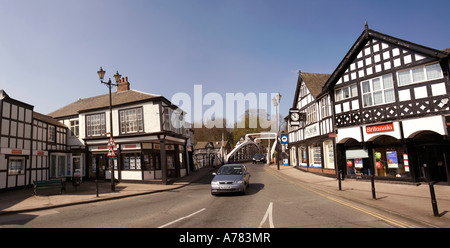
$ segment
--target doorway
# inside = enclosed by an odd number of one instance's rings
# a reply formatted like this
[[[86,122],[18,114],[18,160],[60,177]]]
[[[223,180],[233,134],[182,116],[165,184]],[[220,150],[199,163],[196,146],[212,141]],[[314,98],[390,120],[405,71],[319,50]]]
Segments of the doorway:
[[[91,164],[89,172],[89,178],[92,179],[105,180],[105,171],[107,167],[108,163],[107,156],[104,154],[92,154],[91,157]]]
[[[421,181],[436,181],[434,182],[446,181],[448,180],[447,173],[447,159],[449,155],[448,152],[449,147],[444,140],[441,135],[434,132],[427,131],[420,133],[413,138],[416,147],[417,162],[419,170],[418,173],[418,179]]]

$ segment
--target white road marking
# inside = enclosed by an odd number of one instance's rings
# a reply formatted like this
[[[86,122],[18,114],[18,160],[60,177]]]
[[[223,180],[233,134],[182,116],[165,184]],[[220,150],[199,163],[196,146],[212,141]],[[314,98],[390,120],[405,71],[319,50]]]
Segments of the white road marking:
[[[184,219],[191,217],[207,209],[205,208],[202,209],[193,213],[189,215],[185,216],[173,221],[166,224],[158,227],[159,228],[163,228],[173,224]]]
[[[263,225],[266,221],[268,217],[269,219],[269,224],[270,228],[274,228],[273,221],[272,208],[273,210],[273,202],[270,202],[269,206],[260,224],[258,228],[262,228]]]

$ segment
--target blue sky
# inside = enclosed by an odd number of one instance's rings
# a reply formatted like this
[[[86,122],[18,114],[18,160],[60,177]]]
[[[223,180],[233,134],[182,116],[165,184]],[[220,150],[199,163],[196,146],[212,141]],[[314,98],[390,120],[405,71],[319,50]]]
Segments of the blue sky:
[[[4,89],[10,96],[35,106],[35,111],[46,114],[79,99],[107,93],[107,88],[100,84],[96,72],[101,65],[106,71],[106,77],[112,77],[116,70],[128,77],[133,89],[162,95],[169,99],[177,92],[185,92],[193,96],[194,84],[202,84],[203,93],[216,92],[225,97],[225,93],[282,93],[280,112],[284,117],[292,105],[297,79],[297,71],[324,73],[332,73],[364,29],[364,21],[368,22],[370,28],[386,34],[437,49],[450,47],[449,16],[450,1],[396,1],[392,0],[362,1],[225,0],[0,0],[0,89]]]

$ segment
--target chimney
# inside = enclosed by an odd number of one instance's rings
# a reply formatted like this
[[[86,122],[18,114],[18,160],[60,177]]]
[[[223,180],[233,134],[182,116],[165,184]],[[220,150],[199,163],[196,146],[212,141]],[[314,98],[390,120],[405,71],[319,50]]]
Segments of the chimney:
[[[128,77],[122,77],[119,83],[118,84],[117,88],[117,92],[124,92],[130,90],[130,83],[128,81]]]

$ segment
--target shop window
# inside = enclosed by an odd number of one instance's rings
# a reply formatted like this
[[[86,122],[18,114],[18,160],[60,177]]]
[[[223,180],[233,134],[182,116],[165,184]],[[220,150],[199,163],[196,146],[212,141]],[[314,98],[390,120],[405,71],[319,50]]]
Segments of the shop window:
[[[151,171],[155,170],[154,161],[154,157],[152,153],[148,152],[144,152],[143,155],[143,170],[147,171]]]
[[[321,167],[321,149],[320,145],[314,144],[316,145],[309,146],[309,161],[310,159],[309,163],[310,167]]]
[[[25,174],[25,157],[9,157],[8,162],[8,175],[21,175]]]
[[[334,169],[335,168],[334,161],[334,152],[333,141],[331,140],[327,140],[323,142],[324,158],[324,168],[330,169]]]
[[[124,153],[126,154],[122,154],[122,170],[141,170],[141,160],[140,153]]]
[[[368,176],[372,175],[372,171],[371,173],[368,157],[369,158],[368,154],[368,150],[364,149],[353,149],[351,150],[346,150],[346,163],[347,175],[354,175],[360,177],[364,176],[362,175]]]
[[[307,152],[305,147],[300,147],[299,149],[298,147],[299,157],[299,166],[307,166]]]
[[[390,136],[383,135],[374,140],[373,145],[377,147],[373,149],[373,155],[375,170],[375,175],[382,177],[410,177],[409,166],[407,161],[405,164],[405,159],[408,161],[406,152],[401,146],[401,144],[399,140]]]

